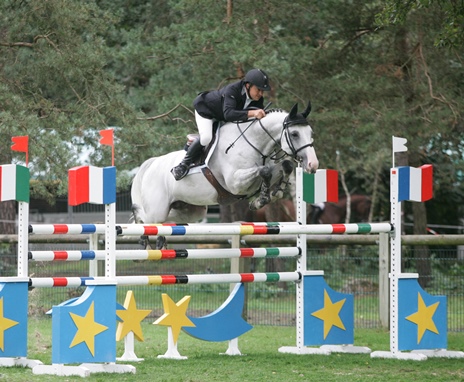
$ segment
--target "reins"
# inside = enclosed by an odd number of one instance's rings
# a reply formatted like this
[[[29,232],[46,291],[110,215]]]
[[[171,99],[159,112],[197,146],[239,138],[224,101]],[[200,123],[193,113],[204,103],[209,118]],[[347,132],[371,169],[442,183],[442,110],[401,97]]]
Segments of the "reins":
[[[235,146],[234,145],[241,136],[255,151],[259,153],[263,161],[263,166],[268,158],[277,162],[288,156],[298,162],[298,152],[308,147],[313,147],[313,143],[306,144],[296,149],[292,141],[289,136],[288,128],[293,125],[307,123],[306,119],[299,121],[301,120],[290,121],[287,116],[284,121],[282,130],[280,135],[280,139],[276,140],[270,133],[259,119],[258,121],[261,128],[275,144],[278,149],[274,149],[270,154],[266,155],[259,150],[256,146],[252,144],[244,134],[258,119],[253,120],[242,132],[239,123],[235,124],[240,132],[239,136],[229,145],[225,152],[227,154],[230,148]],[[291,155],[282,149],[281,140],[282,142],[282,136],[284,136],[292,152]],[[283,153],[280,157],[279,153]],[[269,103],[266,108],[271,104]]]
[[[234,147],[234,145],[241,136],[259,119],[254,119],[246,128],[229,146],[226,150],[225,153],[227,154],[230,148]],[[269,102],[264,108],[263,110],[266,111],[268,108],[272,103],[273,102]],[[240,128],[239,123],[237,123],[237,126],[241,132]],[[247,142],[251,145],[248,141],[247,139]],[[245,138],[246,140],[246,137]]]

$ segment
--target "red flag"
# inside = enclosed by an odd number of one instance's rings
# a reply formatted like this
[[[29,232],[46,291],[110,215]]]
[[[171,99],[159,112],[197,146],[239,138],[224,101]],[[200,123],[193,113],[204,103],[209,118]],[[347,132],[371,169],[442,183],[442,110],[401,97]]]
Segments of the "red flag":
[[[101,130],[100,132],[100,136],[102,137],[99,142],[100,144],[105,145],[113,146],[114,145],[113,134],[113,129],[110,129],[106,130]]]
[[[27,154],[28,150],[28,136],[16,136],[18,137],[13,137],[11,138],[13,143],[12,147],[11,145],[11,150],[15,151],[26,152]]]

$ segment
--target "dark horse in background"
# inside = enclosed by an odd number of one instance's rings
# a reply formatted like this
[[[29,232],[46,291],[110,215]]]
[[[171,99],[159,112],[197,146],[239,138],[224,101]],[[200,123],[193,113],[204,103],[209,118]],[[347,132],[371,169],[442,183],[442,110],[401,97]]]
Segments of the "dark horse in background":
[[[245,221],[256,222],[296,222],[296,210],[293,201],[289,199],[279,199],[267,205],[260,209],[253,211],[248,209],[245,203],[240,209],[246,214],[242,217]],[[347,196],[340,196],[338,203],[325,203],[325,207],[318,216],[316,224],[332,224],[345,223],[347,202]],[[371,199],[367,196],[354,193],[351,197],[351,222],[368,222],[369,216],[371,205]],[[276,259],[270,260],[266,259],[266,272],[278,272],[287,270],[284,259]],[[311,220],[316,217],[312,215],[315,211],[311,205],[307,203],[307,224],[311,224]],[[256,259],[250,259],[250,272],[255,271],[256,265]],[[284,290],[288,287],[287,283],[278,283],[278,286]],[[246,202],[237,202],[241,204]]]
[[[285,222],[296,221],[296,213],[293,201],[286,199],[280,199],[256,211],[248,211],[246,220],[254,222]],[[318,211],[314,206],[307,204],[307,224],[334,224],[345,223],[347,211],[347,197],[343,194],[337,203],[325,203],[325,207],[322,211]],[[351,207],[350,222],[368,222],[371,206],[371,200],[369,196],[354,193],[351,197]]]
[[[307,217],[307,224],[332,224],[345,223],[347,212],[347,195],[339,196],[339,201],[336,203],[325,203],[324,209],[318,212],[318,208],[311,205]],[[371,200],[368,196],[359,194],[352,194],[350,198],[350,206],[351,210],[350,217],[350,222],[356,223],[368,221],[371,207]]]

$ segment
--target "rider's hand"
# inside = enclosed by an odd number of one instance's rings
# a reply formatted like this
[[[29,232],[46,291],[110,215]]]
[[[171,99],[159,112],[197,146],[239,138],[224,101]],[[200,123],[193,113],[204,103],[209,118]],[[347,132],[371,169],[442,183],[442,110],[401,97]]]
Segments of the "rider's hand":
[[[250,118],[254,118],[261,119],[265,117],[266,113],[263,109],[258,109],[254,110],[250,110],[248,113],[248,117]]]

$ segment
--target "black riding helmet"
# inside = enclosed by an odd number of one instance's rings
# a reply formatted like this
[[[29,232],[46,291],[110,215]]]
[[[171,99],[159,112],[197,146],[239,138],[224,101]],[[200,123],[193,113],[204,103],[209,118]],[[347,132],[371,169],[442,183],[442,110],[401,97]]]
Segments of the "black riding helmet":
[[[259,89],[265,91],[270,91],[271,87],[269,83],[269,78],[265,72],[263,70],[259,69],[252,69],[246,73],[244,81],[256,86]]]

